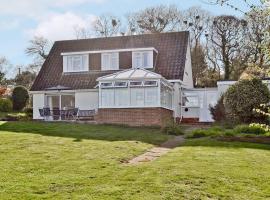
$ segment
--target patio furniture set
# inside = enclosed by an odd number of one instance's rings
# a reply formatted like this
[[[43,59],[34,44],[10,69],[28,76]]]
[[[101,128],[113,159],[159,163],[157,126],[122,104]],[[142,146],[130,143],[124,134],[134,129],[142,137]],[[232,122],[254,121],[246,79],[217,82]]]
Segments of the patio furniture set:
[[[46,107],[44,108],[40,108],[39,111],[40,116],[46,121],[54,121],[56,120],[61,121],[65,121],[72,120],[74,121],[83,119],[86,120],[94,120],[94,117],[96,113],[95,110],[80,110],[77,108],[66,109],[52,108]]]

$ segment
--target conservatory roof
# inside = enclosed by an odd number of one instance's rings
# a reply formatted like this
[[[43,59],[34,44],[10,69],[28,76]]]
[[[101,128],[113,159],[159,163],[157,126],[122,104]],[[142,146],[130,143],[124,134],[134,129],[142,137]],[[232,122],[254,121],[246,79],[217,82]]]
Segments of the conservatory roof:
[[[135,68],[137,69],[130,69],[118,72],[108,75],[98,78],[97,81],[106,81],[123,80],[128,80],[141,79],[139,80],[146,79],[164,79],[161,75],[145,69],[139,69]]]

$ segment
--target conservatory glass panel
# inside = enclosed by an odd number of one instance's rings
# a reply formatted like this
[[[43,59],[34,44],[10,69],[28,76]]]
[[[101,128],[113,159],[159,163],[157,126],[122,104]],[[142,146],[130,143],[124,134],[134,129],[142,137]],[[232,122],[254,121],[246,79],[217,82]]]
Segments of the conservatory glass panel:
[[[115,106],[121,107],[126,106],[130,105],[129,104],[129,92],[127,88],[118,88],[116,89],[115,90]]]
[[[148,87],[150,88],[145,88],[145,106],[157,106],[158,104],[158,88],[154,87]]]
[[[132,88],[130,89],[131,93],[131,106],[136,106],[134,107],[140,106],[144,106],[144,88]]]
[[[101,105],[104,107],[113,107],[114,105],[114,90],[112,89],[102,89],[101,92]]]

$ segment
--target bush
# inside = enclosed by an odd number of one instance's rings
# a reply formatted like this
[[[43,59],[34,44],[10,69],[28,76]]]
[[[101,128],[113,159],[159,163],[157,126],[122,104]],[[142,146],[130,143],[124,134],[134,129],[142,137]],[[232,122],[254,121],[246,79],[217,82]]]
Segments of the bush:
[[[239,125],[235,127],[234,130],[236,133],[241,134],[257,134],[257,135],[261,134],[265,134],[266,132],[262,127],[258,126],[241,125],[240,125]]]
[[[224,130],[220,127],[212,127],[208,129],[197,129],[191,132],[192,133],[187,136],[190,138],[196,138],[207,137],[211,136],[212,137],[216,137],[222,135]]]
[[[7,114],[5,118],[7,118],[4,120],[11,121],[27,121],[29,119],[26,115],[25,113],[18,113],[14,114]]]
[[[205,137],[209,136],[207,130],[201,129],[197,129],[193,131],[192,130],[191,134],[188,135],[188,138],[198,138]]]
[[[162,132],[166,133],[164,134],[173,135],[183,135],[184,133],[182,129],[176,122],[173,121],[171,122],[166,126],[162,128]]]
[[[29,99],[29,95],[27,89],[25,87],[21,86],[18,86],[14,88],[12,95],[13,109],[19,111],[21,110],[26,106]]]
[[[24,111],[27,117],[28,117],[32,119],[33,117],[33,108],[27,107],[29,108],[25,108]]]
[[[225,130],[224,134],[223,135],[223,136],[227,136],[227,137],[231,136],[235,136],[236,134],[237,133],[233,130]]]
[[[230,86],[230,87],[224,95],[224,104],[226,112],[226,116],[238,120],[245,123],[255,121],[264,121],[266,118],[253,111],[253,109],[258,108],[262,104],[268,103],[270,100],[270,94],[268,89],[266,85],[262,83],[262,81],[258,79],[254,79],[250,80],[241,80],[234,85]]]
[[[12,111],[12,101],[10,99],[6,99],[2,98],[1,100],[0,98],[0,112],[8,112]]]
[[[213,118],[216,122],[220,122],[225,121],[226,117],[226,115],[224,103],[223,100],[224,102],[224,95],[222,95],[217,102],[217,103],[214,107],[210,106],[210,112]]]

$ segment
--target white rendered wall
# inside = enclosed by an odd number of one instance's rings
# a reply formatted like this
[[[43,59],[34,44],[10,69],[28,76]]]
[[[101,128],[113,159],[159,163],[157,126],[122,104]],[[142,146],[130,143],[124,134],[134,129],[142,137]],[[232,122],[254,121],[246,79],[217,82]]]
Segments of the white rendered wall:
[[[187,109],[183,107],[182,110],[182,114],[183,118],[199,118],[200,116],[200,108],[198,107],[188,107],[186,112],[185,109]]]
[[[97,110],[98,108],[98,91],[90,91],[86,92],[75,92],[75,107],[79,108],[81,110],[89,110],[93,109]]]
[[[228,88],[232,85],[236,83],[236,81],[219,81],[217,82],[218,92],[218,97],[219,97],[226,92]]]
[[[173,94],[172,107],[174,112],[174,116],[175,118],[177,117],[181,117],[181,104],[180,106],[181,100],[181,87],[180,83],[174,83],[173,86],[174,89]]]
[[[44,107],[44,102],[45,98],[44,93],[40,93],[42,94],[33,94],[33,119],[43,119],[40,117],[39,110],[39,109]]]
[[[191,57],[191,53],[190,44],[188,44],[186,56],[185,68],[184,73],[183,81],[184,87],[188,88],[192,88],[194,87],[193,83],[192,66]]]

